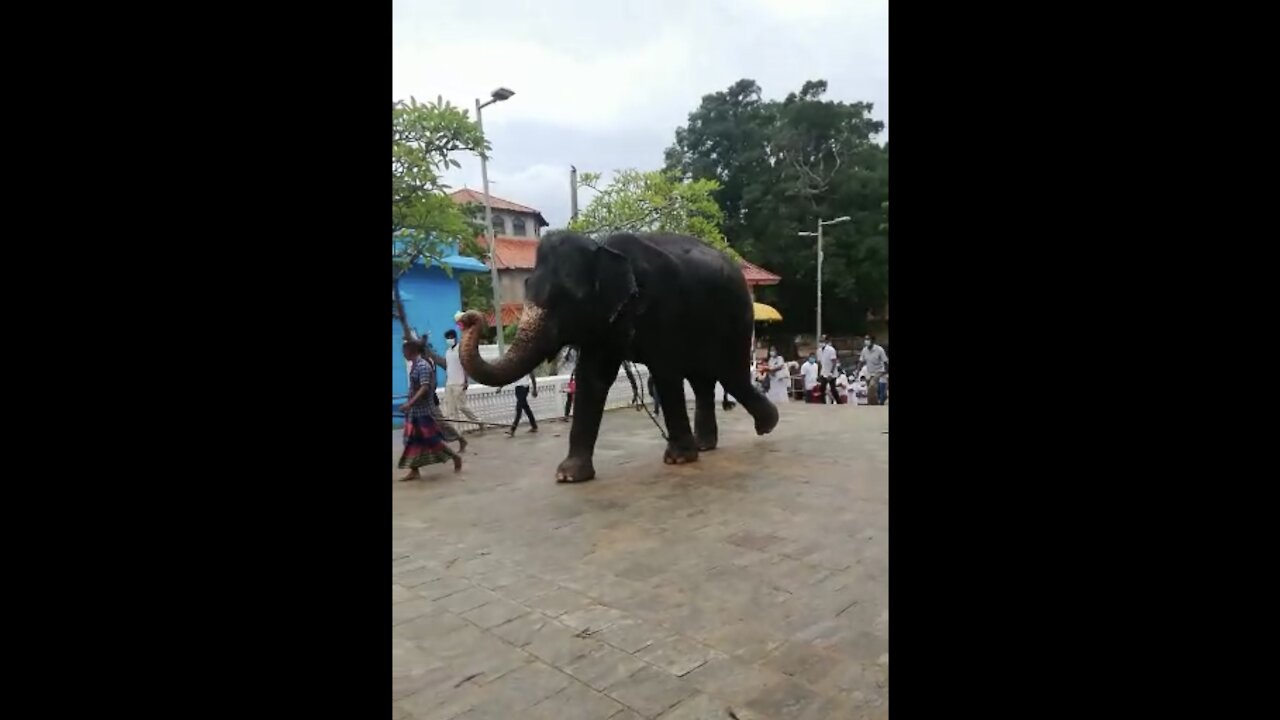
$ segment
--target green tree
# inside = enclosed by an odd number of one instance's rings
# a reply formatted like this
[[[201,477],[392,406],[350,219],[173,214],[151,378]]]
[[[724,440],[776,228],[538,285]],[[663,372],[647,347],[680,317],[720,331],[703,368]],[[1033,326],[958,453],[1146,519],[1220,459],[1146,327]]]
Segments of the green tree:
[[[705,95],[685,126],[676,130],[674,143],[666,152],[666,167],[687,180],[714,179],[720,183],[715,197],[725,214],[724,231],[727,241],[749,258],[785,278],[777,287],[761,289],[760,298],[777,306],[784,318],[781,329],[790,332],[812,329],[817,257],[812,239],[798,237],[798,232],[815,230],[818,220],[848,215],[853,221],[824,229],[824,326],[836,332],[862,332],[867,311],[881,309],[888,293],[888,151],[876,139],[884,124],[870,117],[870,103],[825,101],[826,81],[809,81],[781,101],[764,101],[754,80],[742,79],[723,92]]]
[[[721,230],[725,215],[712,194],[720,187],[714,179],[682,180],[676,172],[658,171],[643,172],[633,169],[617,171],[611,183],[602,187],[600,173],[583,172],[579,177],[579,185],[598,192],[568,228],[591,236],[620,232],[666,232],[690,235],[735,257],[737,253],[730,247]]]
[[[460,167],[452,155],[459,152],[487,153],[489,145],[467,112],[441,100],[424,104],[412,99],[393,103],[392,192],[392,288],[393,314],[399,318],[406,338],[417,336],[406,320],[399,292],[398,280],[416,261],[438,259],[446,248],[477,234],[473,216],[447,196],[448,187],[440,177],[450,167]]]

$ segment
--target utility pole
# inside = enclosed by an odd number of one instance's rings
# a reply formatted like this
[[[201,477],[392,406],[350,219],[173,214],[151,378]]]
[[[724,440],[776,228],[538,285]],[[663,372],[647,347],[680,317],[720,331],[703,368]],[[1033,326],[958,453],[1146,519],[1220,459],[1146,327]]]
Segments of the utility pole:
[[[483,151],[480,155],[486,230],[493,297],[496,331],[496,340],[500,357],[503,352],[504,346],[500,281],[497,266],[496,237],[493,229],[491,199],[489,190],[490,184],[487,172],[487,158]],[[509,99],[515,93],[507,88],[498,88],[491,93],[491,99],[483,103],[476,98],[476,119],[477,127],[483,137],[483,128],[482,111],[484,107]]]
[[[822,311],[823,245],[823,227],[850,221],[850,216],[843,216],[829,221],[819,220],[817,232],[799,232],[798,235],[808,237],[816,236],[817,240],[817,294],[815,343],[821,342],[822,333]]]
[[[571,206],[571,221],[578,217],[578,183],[576,166],[571,166],[570,178],[571,188],[570,200]]]

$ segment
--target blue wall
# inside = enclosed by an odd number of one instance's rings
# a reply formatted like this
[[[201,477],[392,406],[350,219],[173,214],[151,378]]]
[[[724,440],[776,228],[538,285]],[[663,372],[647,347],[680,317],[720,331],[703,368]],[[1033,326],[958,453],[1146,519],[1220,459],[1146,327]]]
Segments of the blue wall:
[[[460,285],[458,279],[461,273],[455,269],[452,279],[439,266],[425,267],[416,264],[400,278],[400,290],[409,324],[425,337],[429,332],[429,340],[439,354],[444,354],[446,348],[444,331],[457,328],[453,317],[461,308]],[[400,321],[392,317],[392,390],[393,398],[393,413],[408,391],[408,382],[402,350],[403,334]],[[437,375],[439,384],[443,386],[445,379],[444,368],[439,368]]]

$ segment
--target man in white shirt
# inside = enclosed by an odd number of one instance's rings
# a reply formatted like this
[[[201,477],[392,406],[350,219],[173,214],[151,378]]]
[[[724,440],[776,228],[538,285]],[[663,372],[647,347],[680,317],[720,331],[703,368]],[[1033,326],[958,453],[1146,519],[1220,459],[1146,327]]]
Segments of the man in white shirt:
[[[888,360],[883,348],[875,344],[875,339],[873,335],[867,335],[864,339],[864,346],[859,358],[866,372],[868,392],[868,405],[875,405],[883,404],[883,398],[879,398],[879,380],[886,373]]]
[[[813,389],[818,383],[818,366],[815,360],[814,356],[810,355],[801,367],[801,374],[803,382],[805,401],[809,401],[810,394]]]
[[[448,417],[457,420],[463,416],[477,423],[477,429],[482,428],[479,418],[475,414],[467,405],[467,391],[469,382],[461,362],[457,345],[457,332],[453,328],[444,332],[448,349],[445,356],[446,366],[445,411]]]
[[[839,404],[839,396],[836,386],[836,377],[838,373],[838,354],[827,335],[823,335],[818,352],[820,382],[823,384],[823,395],[824,401],[829,390],[833,404]]]

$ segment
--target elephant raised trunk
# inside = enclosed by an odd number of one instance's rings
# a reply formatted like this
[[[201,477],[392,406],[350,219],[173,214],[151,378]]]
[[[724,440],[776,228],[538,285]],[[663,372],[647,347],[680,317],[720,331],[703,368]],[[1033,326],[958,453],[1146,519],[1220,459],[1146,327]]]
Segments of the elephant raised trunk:
[[[490,364],[481,357],[479,351],[480,335],[487,330],[487,322],[482,314],[472,309],[457,318],[464,330],[459,349],[459,357],[468,376],[480,383],[495,387],[505,386],[530,373],[545,358],[558,350],[544,319],[542,308],[526,302],[523,309],[516,337],[506,352],[497,362]]]

